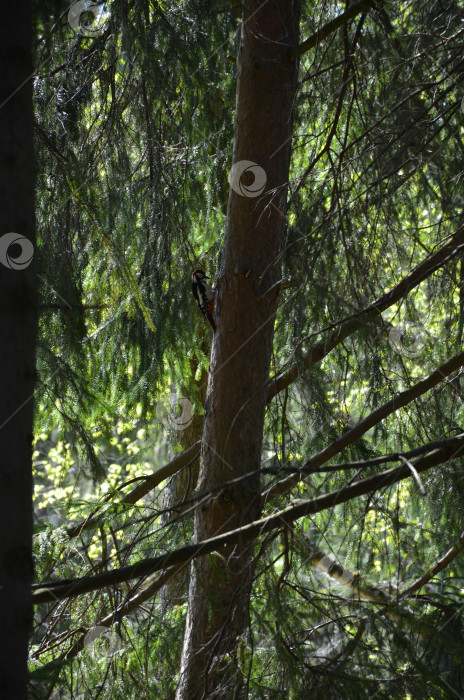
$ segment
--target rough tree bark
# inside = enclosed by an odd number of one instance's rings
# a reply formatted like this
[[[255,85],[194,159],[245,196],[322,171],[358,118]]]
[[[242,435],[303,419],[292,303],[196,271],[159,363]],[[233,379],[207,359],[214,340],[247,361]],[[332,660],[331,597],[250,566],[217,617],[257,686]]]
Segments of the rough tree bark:
[[[292,113],[296,89],[297,66],[289,54],[298,45],[299,0],[245,1],[241,40],[237,65],[238,75],[233,164],[250,160],[264,170],[266,185],[260,196],[248,196],[261,184],[263,173],[254,169],[255,181],[235,178],[229,196],[226,232],[218,287],[217,310],[218,329],[213,341],[198,490],[203,492],[260,466],[265,407],[280,275],[279,255],[283,239],[292,132]],[[194,561],[192,568],[189,593],[189,605],[177,699],[183,699],[240,697],[241,675],[236,664],[239,637],[246,629],[253,564],[253,544],[245,543]],[[199,541],[247,523],[259,516],[259,482],[258,477],[217,495],[197,509],[195,517],[195,538]]]
[[[0,24],[0,389],[0,692],[2,700],[21,700],[27,698],[27,652],[32,619],[31,591],[32,575],[32,480],[31,455],[35,341],[36,337],[35,268],[29,263],[33,253],[34,233],[34,177],[30,0],[18,0],[9,4]]]

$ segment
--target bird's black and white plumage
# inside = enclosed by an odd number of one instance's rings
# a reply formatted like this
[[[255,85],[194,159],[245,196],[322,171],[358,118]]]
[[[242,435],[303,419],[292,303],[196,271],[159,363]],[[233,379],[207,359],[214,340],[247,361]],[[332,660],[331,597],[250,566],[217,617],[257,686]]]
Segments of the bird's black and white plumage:
[[[216,331],[216,325],[213,317],[215,300],[214,293],[210,286],[205,280],[209,279],[202,270],[194,270],[192,277],[192,291],[196,301],[204,317],[208,320],[214,331]]]

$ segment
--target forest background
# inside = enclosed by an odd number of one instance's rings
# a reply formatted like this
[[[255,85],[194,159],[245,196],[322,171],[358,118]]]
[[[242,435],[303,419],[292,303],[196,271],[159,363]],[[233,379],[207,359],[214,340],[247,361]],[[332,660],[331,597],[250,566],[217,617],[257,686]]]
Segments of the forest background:
[[[0,262],[1,314],[0,489],[0,681],[7,698],[378,698],[462,698],[464,693],[463,560],[463,460],[464,199],[462,190],[464,119],[464,3],[457,0],[327,2],[276,0],[233,2],[114,0],[105,3],[20,0],[1,29]],[[203,268],[216,285],[216,334],[201,317],[191,293],[191,273]]]

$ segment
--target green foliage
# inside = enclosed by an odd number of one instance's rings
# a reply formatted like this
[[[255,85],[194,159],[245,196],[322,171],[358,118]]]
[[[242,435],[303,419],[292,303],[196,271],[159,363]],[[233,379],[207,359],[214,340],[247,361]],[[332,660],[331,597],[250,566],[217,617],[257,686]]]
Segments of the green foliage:
[[[162,422],[174,388],[203,413],[198,387],[202,370],[208,368],[208,345],[188,287],[192,268],[200,264],[216,276],[226,216],[236,83],[235,63],[239,26],[229,6],[192,0],[181,3],[112,0],[106,29],[92,38],[73,33],[59,3],[35,1],[38,272],[41,304],[35,453],[35,552],[37,581],[79,577],[126,565],[185,545],[193,536],[191,515],[165,514],[165,481],[131,508],[121,502],[124,495],[171,458],[183,436]],[[316,342],[327,342],[330,332],[393,287],[462,224],[462,2],[388,3],[357,18],[302,57],[295,118],[288,224],[282,257],[283,288],[275,327],[273,376],[296,364],[300,376],[268,406],[263,443],[263,490],[299,467],[363,418],[461,350],[464,311],[462,254],[447,262],[374,321],[355,331],[307,372],[303,362]],[[455,542],[463,527],[462,457],[420,475],[425,497],[413,478],[299,521],[287,535],[258,540],[249,627],[241,642],[235,662],[249,698],[445,698],[463,695],[463,628],[461,606],[464,573],[461,555],[411,597],[398,602],[400,621],[311,563],[314,546],[392,598],[430,568]],[[87,648],[65,663],[74,641],[137,593],[138,580],[55,604],[38,606],[31,658],[31,697],[50,697],[174,698],[187,608],[182,592],[175,602],[152,596],[113,626],[122,644],[97,654]],[[328,464],[354,462],[410,449],[463,431],[462,377],[454,376],[373,427]],[[295,497],[313,498],[380,471],[378,465],[316,472],[268,508],[268,513]],[[306,38],[339,13],[341,5],[305,2],[301,27]],[[77,538],[69,538],[68,527],[97,512],[94,524]]]

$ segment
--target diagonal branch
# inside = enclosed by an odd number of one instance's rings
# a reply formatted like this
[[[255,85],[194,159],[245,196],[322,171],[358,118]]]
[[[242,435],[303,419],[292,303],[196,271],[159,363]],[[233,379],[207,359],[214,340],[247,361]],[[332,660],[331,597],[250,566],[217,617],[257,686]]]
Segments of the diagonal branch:
[[[120,502],[127,505],[133,505],[163,481],[191,463],[199,456],[201,444],[200,440],[178,455],[170,462],[162,467],[152,474],[144,478],[143,482],[136,487],[122,498]],[[68,530],[69,539],[79,535],[85,530],[95,525],[98,520],[97,516],[99,508],[98,508],[82,522],[74,526]]]
[[[292,195],[292,200],[304,185],[309,175],[323,155],[330,152],[331,144],[336,133],[349,83],[351,82],[350,73],[355,73],[351,56],[356,45],[364,22],[365,14],[360,20],[350,47],[345,47],[345,64],[341,81],[341,87],[333,120],[328,136],[323,147],[308,166],[303,174],[299,179],[298,185]]]
[[[408,389],[400,393],[374,411],[308,461],[304,464],[305,473],[296,472],[277,483],[262,494],[262,503],[265,504],[275,497],[288,491],[307,476],[310,469],[319,467],[336,454],[340,452],[347,446],[353,442],[382,420],[419,397],[442,381],[452,373],[464,365],[464,350],[448,360],[434,371],[427,377]]]
[[[367,581],[363,581],[358,573],[349,571],[338,562],[327,557],[322,551],[311,549],[310,558],[311,563],[327,573],[332,577],[351,588],[357,597],[380,604],[386,605],[385,612],[396,619],[404,621],[403,617],[399,613],[390,610],[391,604],[401,598],[408,596],[418,590],[443,569],[464,549],[464,531],[458,539],[458,544],[452,548],[425,574],[414,582],[395,597],[394,602],[382,591]],[[131,598],[120,604],[116,610],[100,620],[95,626],[110,627],[156,594],[169,579],[185,568],[189,561],[169,568],[157,576],[153,575],[143,581],[138,590]],[[67,659],[74,658],[84,646],[85,636],[88,630],[81,630],[80,636],[62,657]],[[48,648],[44,648],[43,652],[47,652]]]
[[[437,270],[461,252],[464,246],[464,227],[460,227],[453,235],[448,243],[429,256],[395,286],[367,307],[355,314],[339,322],[326,341],[322,341],[314,345],[301,363],[296,364],[272,380],[268,391],[267,400],[270,401],[278,393],[286,388],[297,379],[303,371],[307,371],[315,364],[319,362],[350,335],[381,315],[382,312],[397,302]],[[317,333],[321,333],[334,327],[333,325],[322,329]]]
[[[398,598],[406,597],[419,590],[438,573],[444,569],[464,548],[464,532],[458,537],[458,543],[453,547],[433,566],[422,576],[414,581],[411,585],[404,589],[398,594]]]
[[[366,478],[338,490],[310,500],[303,500],[276,513],[224,534],[193,544],[178,549],[156,557],[143,560],[135,564],[90,577],[34,585],[32,596],[34,604],[57,601],[130,580],[140,576],[147,576],[170,567],[187,563],[190,559],[206,555],[214,551],[219,551],[236,543],[255,538],[265,533],[270,532],[307,515],[318,513],[355,498],[390,486],[411,476],[410,470],[405,464]],[[452,443],[444,447],[435,449],[414,461],[415,470],[420,473],[449,460],[464,455],[464,433],[454,438]]]
[[[418,618],[416,613],[412,610],[398,607],[399,598],[422,586],[425,579],[429,580],[432,576],[423,576],[402,593],[394,596],[387,594],[358,573],[345,568],[342,564],[335,559],[326,555],[317,548],[313,550],[309,544],[310,550],[309,558],[312,564],[342,584],[352,589],[357,600],[366,600],[382,606],[377,612],[378,616],[386,614],[391,618],[400,623],[403,628],[408,628],[420,638],[430,640],[430,635],[438,632],[433,624],[422,617]],[[464,546],[464,532],[459,539],[459,544],[447,553],[433,569],[439,570],[449,563]]]
[[[379,4],[379,0],[362,0],[355,4],[340,15],[329,22],[310,37],[304,41],[294,50],[289,54],[292,61],[304,54],[342,26],[359,14],[366,11]]]
[[[392,602],[391,596],[378,588],[358,573],[347,569],[338,561],[334,558],[327,555],[318,548],[312,547],[310,542],[307,542],[309,550],[309,559],[311,564],[353,591],[355,598],[359,600],[367,600],[381,605],[385,605]]]
[[[307,371],[350,335],[355,332],[380,315],[383,311],[406,295],[439,268],[446,264],[459,253],[461,253],[464,246],[464,227],[460,227],[453,235],[448,242],[427,258],[393,288],[357,314],[343,319],[330,335],[326,342],[317,343],[306,356],[301,364],[297,364],[273,379],[268,389],[267,402],[271,401],[277,394],[285,389],[297,379],[303,371]],[[122,503],[132,505],[163,481],[174,474],[199,455],[201,442],[197,442],[145,480],[122,499]],[[86,520],[68,530],[68,537],[72,538],[96,524],[96,510]],[[319,331],[321,333],[334,327],[333,325]]]
[[[162,573],[155,577],[150,577],[141,584],[138,591],[129,599],[119,605],[115,611],[110,613],[94,625],[94,627],[102,626],[110,628],[124,617],[155,595],[170,579],[182,570],[186,566],[183,564],[168,568]],[[88,631],[87,629],[81,632],[79,636],[63,656],[66,660],[75,658],[84,647],[85,638]]]

